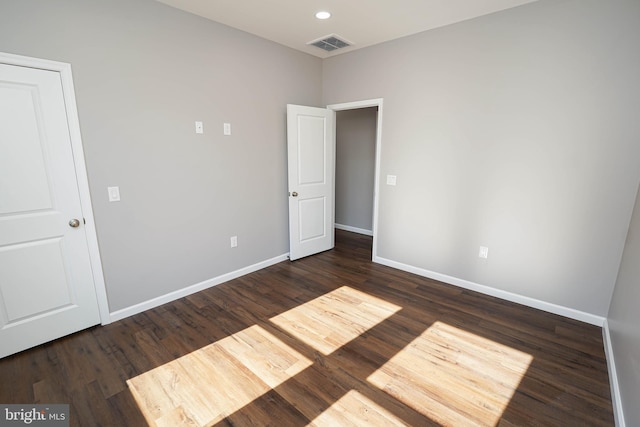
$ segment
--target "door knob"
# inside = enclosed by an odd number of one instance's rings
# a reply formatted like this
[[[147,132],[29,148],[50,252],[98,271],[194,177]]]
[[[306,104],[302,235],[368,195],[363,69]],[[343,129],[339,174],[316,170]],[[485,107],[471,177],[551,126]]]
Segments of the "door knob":
[[[79,227],[80,223],[80,221],[79,220],[74,218],[69,221],[69,226],[75,228]]]
[[[292,192],[292,194],[290,194],[294,197],[297,197],[298,195],[298,193],[296,192]]]

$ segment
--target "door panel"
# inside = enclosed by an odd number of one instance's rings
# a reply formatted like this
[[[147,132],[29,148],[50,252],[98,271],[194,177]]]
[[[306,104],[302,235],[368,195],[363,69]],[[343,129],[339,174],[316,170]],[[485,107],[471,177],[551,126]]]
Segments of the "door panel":
[[[19,66],[0,64],[0,358],[8,355],[99,323],[100,319],[81,207],[61,80],[58,72]],[[71,227],[68,222],[74,218],[79,220],[79,227]]]
[[[0,104],[0,115],[2,122],[0,129],[0,152],[5,153],[12,152],[11,156],[0,156],[0,182],[10,184],[3,187],[2,197],[0,201],[0,214],[51,208],[51,199],[41,143],[40,135],[44,133],[41,120],[36,119],[40,115],[36,106],[33,101],[38,99],[37,88],[2,81],[0,85],[0,93],[2,97]],[[19,150],[11,147],[19,140],[21,145]]]
[[[298,125],[298,135],[297,139],[298,157],[298,185],[303,185],[322,184],[326,183],[326,154],[327,150],[326,143],[326,118],[297,114]]]
[[[18,321],[31,317],[67,307],[73,304],[73,300],[69,286],[69,279],[64,267],[63,251],[61,246],[62,238],[53,238],[0,248],[0,269],[3,273],[3,280],[0,286],[6,316],[3,323],[7,325],[11,325]],[[14,286],[17,282],[21,286]],[[48,286],[41,286],[44,282]]]
[[[330,249],[334,246],[334,181],[335,147],[334,112],[324,109],[293,105],[287,105],[287,112],[289,205],[290,259],[293,260]]]
[[[325,226],[326,197],[319,197],[302,200],[299,203],[299,223],[300,241],[303,242],[318,238],[324,237],[327,233]]]

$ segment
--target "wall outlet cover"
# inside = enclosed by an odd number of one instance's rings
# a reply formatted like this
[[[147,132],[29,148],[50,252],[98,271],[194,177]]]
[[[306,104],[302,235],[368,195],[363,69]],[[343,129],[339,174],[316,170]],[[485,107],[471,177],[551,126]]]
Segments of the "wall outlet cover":
[[[120,198],[119,187],[115,186],[116,187],[109,187],[107,188],[108,192],[108,199],[111,203],[112,202],[120,201]]]

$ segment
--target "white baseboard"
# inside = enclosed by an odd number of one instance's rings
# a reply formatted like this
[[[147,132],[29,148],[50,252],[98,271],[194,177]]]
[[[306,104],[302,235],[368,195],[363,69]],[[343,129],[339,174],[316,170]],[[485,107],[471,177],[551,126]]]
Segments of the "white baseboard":
[[[115,311],[110,313],[110,320],[113,322],[142,312],[176,300],[178,299],[217,285],[245,275],[284,261],[288,259],[288,253],[287,253],[237,270],[181,289],[123,309]]]
[[[615,359],[612,345],[610,332],[607,319],[606,318],[603,327],[603,335],[605,355],[608,369],[611,392],[612,403],[614,414],[615,423],[616,427],[625,427],[626,425],[624,417],[618,379],[615,363]]]
[[[524,305],[587,323],[602,327],[605,321],[604,317],[595,315],[570,308],[543,301],[498,289],[435,272],[375,256],[373,261],[387,266],[443,282],[481,293]]]
[[[369,236],[373,236],[373,231],[371,230],[364,229],[335,223],[334,226],[337,229],[352,232]]]

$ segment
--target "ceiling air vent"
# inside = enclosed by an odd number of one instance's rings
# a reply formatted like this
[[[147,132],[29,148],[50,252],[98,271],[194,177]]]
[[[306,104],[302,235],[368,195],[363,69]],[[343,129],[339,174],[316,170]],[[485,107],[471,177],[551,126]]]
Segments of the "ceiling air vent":
[[[334,34],[312,41],[306,44],[314,46],[329,52],[353,45],[349,42],[348,42]]]

